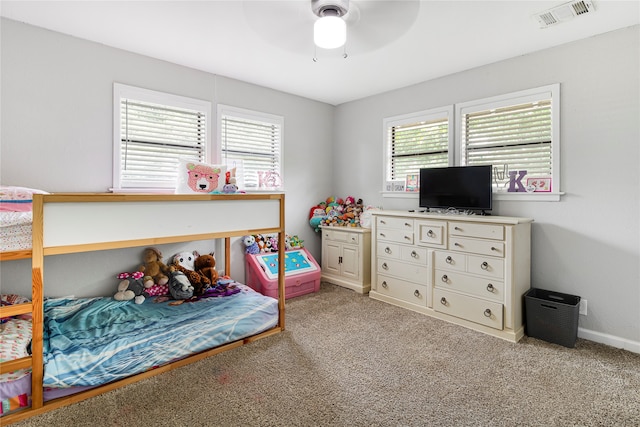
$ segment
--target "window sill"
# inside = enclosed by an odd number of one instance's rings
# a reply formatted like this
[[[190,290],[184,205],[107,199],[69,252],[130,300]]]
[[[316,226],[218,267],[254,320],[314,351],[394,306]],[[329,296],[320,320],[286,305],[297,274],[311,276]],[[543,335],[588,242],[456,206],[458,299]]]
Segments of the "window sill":
[[[528,193],[506,192],[493,192],[493,201],[533,201],[537,202],[542,201],[560,201],[561,196],[565,194],[564,192],[546,192]],[[418,192],[397,192],[381,191],[382,198],[416,199],[420,198]]]

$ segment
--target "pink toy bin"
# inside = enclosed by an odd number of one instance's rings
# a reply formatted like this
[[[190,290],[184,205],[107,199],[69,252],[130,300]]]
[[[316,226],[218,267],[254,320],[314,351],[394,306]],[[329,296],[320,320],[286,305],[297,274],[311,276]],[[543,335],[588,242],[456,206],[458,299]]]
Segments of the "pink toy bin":
[[[285,252],[285,299],[291,298],[318,291],[320,287],[321,269],[317,262],[305,248],[289,250]],[[277,253],[262,253],[258,254],[245,254],[245,281],[248,286],[264,295],[276,298],[278,297],[278,282],[277,278],[278,264]]]

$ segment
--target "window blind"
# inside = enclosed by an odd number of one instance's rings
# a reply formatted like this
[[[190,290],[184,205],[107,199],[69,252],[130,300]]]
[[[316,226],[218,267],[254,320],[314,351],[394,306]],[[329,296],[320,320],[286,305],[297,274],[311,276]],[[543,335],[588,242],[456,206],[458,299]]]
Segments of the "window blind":
[[[244,184],[245,188],[257,188],[259,184],[258,179],[258,172],[272,172],[282,176],[281,169],[281,159],[282,125],[279,123],[222,114],[221,119],[221,142],[222,158],[228,165],[231,160],[242,162]]]
[[[552,122],[551,99],[537,101],[493,109],[471,112],[461,115],[462,127],[463,164],[470,165],[483,165],[490,164],[502,172],[506,167],[509,171],[520,170],[526,170],[528,176],[552,176]]]
[[[404,180],[407,174],[419,174],[419,169],[427,167],[441,167],[448,166],[449,134],[448,118],[444,117],[432,120],[392,126],[388,127],[388,141],[390,141],[390,176],[392,180]]]
[[[196,161],[206,161],[206,112],[181,108],[131,99],[121,98],[120,105],[120,131],[121,135],[120,164],[120,187],[127,187],[175,187],[179,158],[192,159]]]

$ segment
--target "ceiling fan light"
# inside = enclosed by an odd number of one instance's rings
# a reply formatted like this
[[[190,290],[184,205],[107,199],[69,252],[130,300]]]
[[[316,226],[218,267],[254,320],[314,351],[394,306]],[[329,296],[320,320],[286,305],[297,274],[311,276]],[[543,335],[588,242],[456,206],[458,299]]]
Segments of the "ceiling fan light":
[[[340,47],[344,45],[346,41],[346,24],[343,19],[337,16],[322,16],[314,23],[314,42],[318,47],[326,49],[332,49]]]

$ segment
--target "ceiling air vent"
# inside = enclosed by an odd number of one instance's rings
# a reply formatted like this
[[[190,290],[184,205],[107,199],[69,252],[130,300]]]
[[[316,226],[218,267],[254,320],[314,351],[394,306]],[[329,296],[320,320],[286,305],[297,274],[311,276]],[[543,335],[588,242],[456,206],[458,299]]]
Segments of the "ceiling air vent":
[[[578,0],[576,1],[572,1],[539,13],[534,16],[540,25],[540,28],[545,28],[567,21],[576,17],[584,15],[588,13],[593,13],[595,9],[592,1],[588,0]]]

